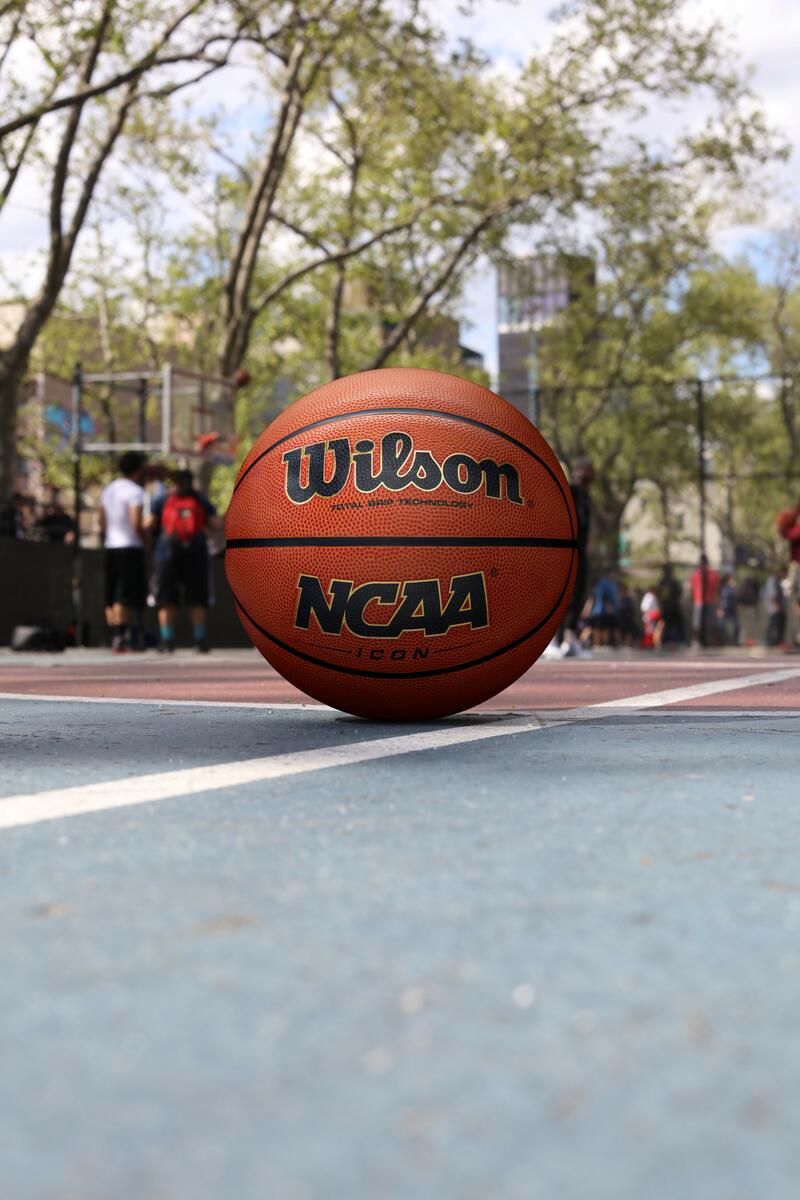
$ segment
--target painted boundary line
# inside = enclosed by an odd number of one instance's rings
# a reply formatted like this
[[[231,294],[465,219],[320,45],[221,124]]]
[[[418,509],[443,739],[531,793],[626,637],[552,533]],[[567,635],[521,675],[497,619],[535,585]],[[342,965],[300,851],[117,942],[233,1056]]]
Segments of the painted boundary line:
[[[613,713],[632,714],[671,704],[749,687],[779,684],[800,677],[800,667],[726,679],[603,702],[573,710],[552,710],[552,719],[542,720],[532,714],[523,720],[513,716],[485,724],[440,729],[376,739],[365,742],[170,771],[0,798],[0,831],[51,820],[143,804],[341,766],[527,732],[533,732],[586,719],[599,719]]]
[[[792,669],[782,669],[745,676],[706,682],[654,692],[628,700],[620,699],[601,702],[590,707],[606,711],[624,708],[634,703],[639,710],[653,708],[665,704],[672,704],[749,687],[772,685],[800,678],[800,667]]]
[[[526,720],[437,730],[369,740],[365,742],[276,755],[253,759],[137,776],[0,799],[0,830],[71,816],[126,807],[284,777],[408,753],[440,748],[539,729],[541,723],[533,716]]]

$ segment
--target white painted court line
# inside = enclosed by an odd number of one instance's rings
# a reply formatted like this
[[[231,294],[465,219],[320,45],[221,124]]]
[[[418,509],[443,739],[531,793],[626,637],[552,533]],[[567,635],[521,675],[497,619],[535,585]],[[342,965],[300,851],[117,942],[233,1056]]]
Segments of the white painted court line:
[[[786,682],[800,676],[800,667],[743,676],[605,701],[574,710],[553,710],[540,719],[534,714],[511,716],[503,723],[446,728],[370,740],[366,742],[150,774],[35,793],[0,798],[0,830],[35,824],[45,821],[181,797],[250,783],[271,781],[278,778],[426,750],[431,750],[524,732],[533,732],[584,719],[597,719],[614,712],[632,713],[729,691]]]
[[[785,682],[800,677],[800,667],[795,668],[776,670],[663,690],[636,697],[615,699],[590,706],[593,710],[609,710],[632,707],[640,710],[697,699],[708,696],[755,686],[765,686]]]
[[[356,744],[320,748],[260,758],[136,776],[0,799],[0,830],[56,819],[191,795],[250,783],[265,782],[294,775],[409,753],[435,749],[530,731],[540,727],[537,718],[527,717],[522,720],[437,730],[375,739]]]

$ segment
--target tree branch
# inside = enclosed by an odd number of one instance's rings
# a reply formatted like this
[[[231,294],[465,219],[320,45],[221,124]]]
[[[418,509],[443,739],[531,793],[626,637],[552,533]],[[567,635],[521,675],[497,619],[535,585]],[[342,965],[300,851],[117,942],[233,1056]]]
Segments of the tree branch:
[[[0,124],[0,140],[26,125],[40,121],[44,116],[68,108],[81,107],[87,100],[100,96],[124,86],[156,66],[175,65],[182,62],[200,60],[214,43],[228,40],[235,42],[248,22],[242,22],[228,39],[220,33],[205,38],[194,47],[169,55],[159,55],[159,50],[169,42],[180,27],[206,4],[208,0],[195,0],[160,34],[158,40],[136,63],[100,82],[92,84],[84,77],[82,81],[85,85],[66,95],[49,99]],[[98,27],[104,33],[110,19],[112,6],[107,4]]]
[[[334,252],[330,252],[306,263],[290,272],[281,280],[262,295],[252,309],[254,316],[258,316],[264,309],[286,290],[306,275],[325,266],[339,263],[363,253],[373,245],[409,227],[412,221],[405,221],[384,228],[354,246]]]
[[[455,273],[459,265],[488,227],[501,216],[507,215],[515,207],[519,206],[521,200],[514,200],[495,207],[471,228],[451,254],[433,280],[417,299],[405,317],[396,325],[384,344],[365,369],[375,369],[381,367],[401,344],[420,317],[426,312],[434,296],[445,288]]]

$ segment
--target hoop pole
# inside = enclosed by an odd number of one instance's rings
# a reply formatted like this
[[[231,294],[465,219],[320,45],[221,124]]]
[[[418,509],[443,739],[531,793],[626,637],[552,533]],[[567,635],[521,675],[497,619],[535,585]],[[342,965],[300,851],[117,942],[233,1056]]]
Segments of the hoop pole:
[[[172,366],[169,362],[165,362],[162,371],[162,452],[166,457],[170,452],[172,417]]]
[[[82,507],[82,481],[81,474],[82,440],[81,424],[82,410],[82,386],[83,380],[80,362],[76,362],[72,375],[72,454],[75,532],[73,547],[72,595],[75,626],[75,640],[76,646],[84,645],[83,606],[82,551],[80,526]]]
[[[140,442],[146,442],[146,415],[148,395],[148,386],[146,377],[142,377],[139,381],[137,392],[138,400],[138,433]]]
[[[699,527],[700,562],[701,580],[700,642],[704,649],[708,644],[707,598],[708,572],[705,560],[706,556],[706,445],[704,380],[698,379],[696,383],[698,450]]]

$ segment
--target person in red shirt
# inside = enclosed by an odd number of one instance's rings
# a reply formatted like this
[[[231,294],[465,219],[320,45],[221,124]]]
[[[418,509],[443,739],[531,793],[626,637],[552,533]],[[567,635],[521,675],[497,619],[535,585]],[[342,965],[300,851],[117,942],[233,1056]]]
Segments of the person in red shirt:
[[[796,650],[800,648],[800,504],[798,504],[794,514],[794,522],[787,527],[784,534],[789,543],[791,560],[794,565],[792,569],[794,574],[793,585],[794,604],[796,619],[796,626],[794,634],[794,646]]]
[[[690,582],[693,601],[693,633],[695,640],[702,645],[711,643],[719,597],[720,579],[718,571],[709,567],[707,555],[701,554],[698,565],[693,572]]]
[[[780,530],[784,537],[788,540],[790,547],[790,556],[793,562],[800,564],[800,503],[795,510],[793,521],[788,520],[785,525],[780,525]]]
[[[191,470],[179,470],[174,477],[174,487],[168,495],[154,502],[146,526],[157,534],[154,556],[155,595],[159,613],[160,642],[159,650],[171,653],[175,648],[175,627],[180,601],[189,606],[195,651],[207,653],[206,623],[209,595],[209,566],[206,530],[220,528],[222,522],[210,500],[195,489]]]

